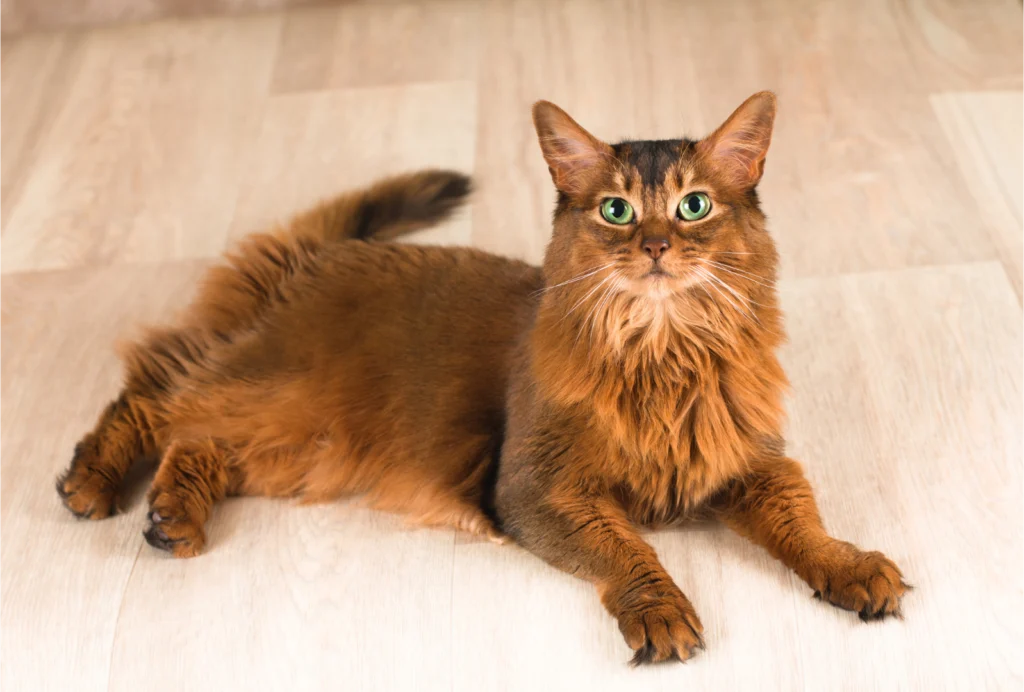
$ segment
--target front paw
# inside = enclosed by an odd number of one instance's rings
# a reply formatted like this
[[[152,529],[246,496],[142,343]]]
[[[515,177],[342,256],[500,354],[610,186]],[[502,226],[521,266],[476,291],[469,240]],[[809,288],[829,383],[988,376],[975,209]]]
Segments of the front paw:
[[[904,582],[902,573],[894,563],[880,552],[862,552],[849,545],[848,555],[823,567],[810,582],[815,591],[815,597],[823,599],[840,608],[857,612],[862,620],[882,619],[888,616],[902,617],[901,598],[911,587]]]
[[[659,662],[674,659],[685,663],[698,649],[704,649],[703,627],[692,606],[682,593],[653,595],[623,609],[618,614],[619,627],[627,643],[636,652],[630,663],[635,666],[644,663]]]
[[[206,537],[202,522],[196,520],[189,515],[188,510],[174,495],[160,492],[151,499],[150,511],[147,516],[148,525],[143,534],[146,541],[155,548],[166,551],[179,558],[188,558],[200,555],[205,547]]]

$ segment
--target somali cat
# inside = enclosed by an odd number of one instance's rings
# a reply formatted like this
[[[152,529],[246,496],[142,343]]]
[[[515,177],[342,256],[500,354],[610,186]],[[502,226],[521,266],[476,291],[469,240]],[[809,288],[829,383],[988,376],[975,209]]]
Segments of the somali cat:
[[[893,561],[827,535],[800,465],[785,456],[782,432],[784,375],[775,354],[783,332],[775,287],[777,256],[754,190],[762,175],[775,113],[775,96],[763,92],[748,99],[720,128],[703,140],[600,142],[550,102],[535,104],[534,121],[558,196],[553,235],[542,269],[465,248],[420,247],[379,242],[442,221],[467,197],[470,181],[455,172],[429,171],[396,177],[323,204],[274,233],[252,236],[208,275],[192,305],[173,327],[155,329],[125,349],[126,377],[122,392],[78,446],[57,490],[76,516],[100,519],[114,513],[118,489],[133,460],[151,454],[161,459],[150,493],[146,541],[179,557],[196,556],[205,546],[204,526],[215,503],[228,495],[286,496],[315,502],[361,493],[376,507],[406,513],[418,524],[452,526],[499,540],[509,537],[553,565],[593,583],[639,663],[688,658],[703,645],[702,623],[637,529],[697,518],[718,518],[786,563],[825,600],[869,618],[897,615],[907,586]]]

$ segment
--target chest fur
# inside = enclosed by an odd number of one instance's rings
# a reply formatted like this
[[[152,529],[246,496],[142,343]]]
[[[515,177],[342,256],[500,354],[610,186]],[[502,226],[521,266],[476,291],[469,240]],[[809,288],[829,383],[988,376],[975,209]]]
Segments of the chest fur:
[[[782,419],[781,397],[784,384],[783,374],[773,356],[753,369],[740,369],[723,364],[699,372],[677,373],[672,378],[641,372],[632,375],[619,373],[602,392],[600,388],[590,399],[591,423],[588,430],[605,453],[598,470],[620,494],[636,520],[647,525],[668,522],[687,514],[730,480],[744,474],[752,458],[779,444]]]
[[[718,333],[688,329],[604,330],[604,341],[589,349],[576,349],[570,332],[562,332],[549,326],[534,331],[532,373],[543,398],[574,415],[584,433],[586,472],[591,479],[619,494],[638,522],[652,524],[672,521],[690,512],[729,481],[743,475],[757,456],[781,450],[782,398],[787,382],[775,353],[781,337],[774,310],[760,316],[761,333],[749,333],[739,329]]]

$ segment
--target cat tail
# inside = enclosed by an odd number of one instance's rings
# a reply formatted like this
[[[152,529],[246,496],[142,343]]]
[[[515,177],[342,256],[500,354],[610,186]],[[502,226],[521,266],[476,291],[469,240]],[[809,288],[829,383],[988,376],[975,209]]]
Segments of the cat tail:
[[[472,189],[469,176],[453,171],[431,169],[385,178],[366,188],[344,194],[320,204],[297,217],[289,229],[291,233],[300,238],[323,242],[347,239],[391,239],[438,224],[451,216],[465,201]]]
[[[470,178],[460,173],[441,170],[427,170],[386,178],[366,188],[342,194],[303,213],[275,232],[249,235],[225,255],[225,262],[209,269],[191,306],[177,326],[149,330],[139,341],[122,344],[121,352],[127,366],[129,386],[155,392],[172,390],[179,376],[204,358],[211,348],[250,328],[273,305],[286,300],[282,288],[296,275],[312,275],[317,271],[318,257],[326,244],[346,239],[390,239],[444,221],[464,202],[471,190]]]

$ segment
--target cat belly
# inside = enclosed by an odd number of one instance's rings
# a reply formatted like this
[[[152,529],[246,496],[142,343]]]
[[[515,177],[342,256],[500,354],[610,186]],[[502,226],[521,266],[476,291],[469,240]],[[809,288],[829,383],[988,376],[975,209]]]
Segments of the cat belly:
[[[494,538],[498,535],[481,507],[495,445],[489,432],[454,423],[442,425],[417,418],[415,409],[392,412],[360,402],[357,395],[345,396],[346,389],[326,374],[309,372],[284,378],[272,378],[259,385],[230,382],[189,389],[168,404],[167,425],[162,435],[167,439],[214,439],[228,450],[232,494],[295,498],[304,503],[330,502],[345,497],[357,497],[373,508],[406,515],[411,523],[428,526],[448,526]]]

